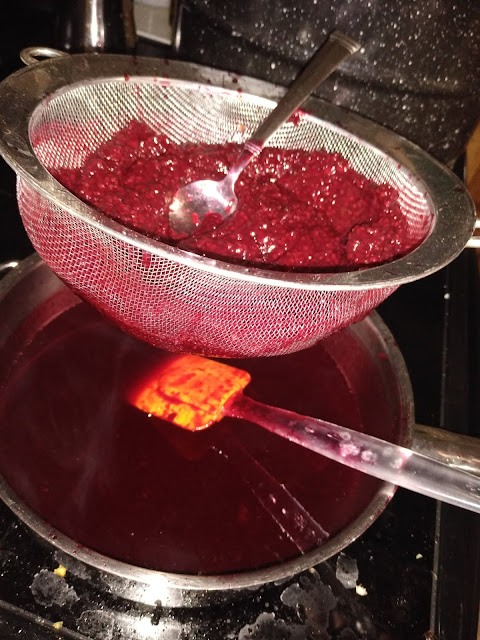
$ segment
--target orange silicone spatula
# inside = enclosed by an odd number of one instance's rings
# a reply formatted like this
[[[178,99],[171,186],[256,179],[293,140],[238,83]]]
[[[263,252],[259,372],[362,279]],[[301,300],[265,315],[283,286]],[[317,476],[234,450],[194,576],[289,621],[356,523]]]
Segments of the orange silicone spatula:
[[[227,415],[248,420],[270,431],[338,462],[378,478],[420,493],[480,513],[480,478],[418,453],[409,449],[351,429],[318,419],[299,415],[287,410],[271,407],[251,399],[242,392],[251,380],[250,373],[220,362],[193,355],[181,355],[170,359],[153,370],[144,385],[132,394],[131,403],[142,411],[192,431],[207,428]]]

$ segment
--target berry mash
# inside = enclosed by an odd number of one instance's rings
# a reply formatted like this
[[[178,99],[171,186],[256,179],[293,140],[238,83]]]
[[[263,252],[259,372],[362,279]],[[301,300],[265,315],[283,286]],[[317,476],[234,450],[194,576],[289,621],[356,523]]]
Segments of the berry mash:
[[[400,208],[396,190],[389,185],[376,183],[353,170],[341,155],[323,150],[312,151],[265,148],[240,176],[236,185],[238,207],[234,215],[217,228],[208,217],[192,237],[183,237],[170,230],[168,222],[169,207],[178,188],[197,179],[221,179],[234,162],[243,147],[234,143],[222,145],[188,144],[178,145],[165,136],[156,133],[145,124],[133,121],[87,157],[80,168],[54,170],[54,177],[83,200],[125,226],[193,252],[238,263],[281,269],[347,270],[388,261],[411,250],[418,241],[410,236],[407,221]]]

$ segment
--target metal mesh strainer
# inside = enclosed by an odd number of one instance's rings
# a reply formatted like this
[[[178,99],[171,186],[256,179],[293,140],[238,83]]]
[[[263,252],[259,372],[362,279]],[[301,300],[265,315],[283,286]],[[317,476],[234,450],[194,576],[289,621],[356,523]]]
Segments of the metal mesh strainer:
[[[451,173],[413,145],[374,124],[313,99],[306,106],[313,116],[302,119],[297,126],[287,123],[269,143],[284,148],[325,149],[342,153],[354,168],[374,181],[388,183],[397,188],[413,241],[426,240],[409,255],[386,265],[343,274],[291,274],[237,266],[194,255],[138,234],[96,212],[69,193],[52,178],[47,170],[80,166],[86,155],[133,120],[140,120],[179,143],[190,141],[217,143],[246,140],[273,105],[271,99],[279,96],[282,89],[247,78],[232,78],[230,74],[183,63],[105,55],[81,55],[44,61],[9,77],[0,86],[0,152],[18,173],[18,202],[24,225],[37,252],[67,284],[128,332],[161,348],[222,356],[255,356],[283,354],[305,348],[332,332],[365,316],[402,283],[427,275],[450,261],[462,250],[473,231],[475,213],[471,200],[460,182]]]

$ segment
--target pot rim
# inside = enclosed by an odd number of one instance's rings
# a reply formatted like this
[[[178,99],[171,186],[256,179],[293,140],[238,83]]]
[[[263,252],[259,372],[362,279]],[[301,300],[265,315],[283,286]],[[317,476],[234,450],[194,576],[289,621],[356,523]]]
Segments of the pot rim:
[[[235,573],[196,575],[166,572],[141,567],[108,557],[76,542],[46,522],[29,507],[21,501],[0,474],[0,497],[22,522],[44,540],[73,558],[115,579],[124,579],[132,581],[142,589],[152,590],[156,595],[151,602],[162,601],[162,590],[176,589],[192,592],[226,591],[248,589],[271,582],[280,581],[311,568],[339,552],[361,535],[379,516],[395,493],[396,487],[389,483],[381,482],[377,491],[366,508],[345,528],[319,547],[302,555],[272,566]],[[373,312],[359,324],[368,325],[378,335],[396,380],[404,415],[397,443],[408,447],[411,443],[414,420],[414,408],[412,388],[404,359],[392,335],[377,312]],[[0,305],[18,284],[38,269],[46,269],[50,278],[58,279],[36,253],[22,262],[0,282]]]

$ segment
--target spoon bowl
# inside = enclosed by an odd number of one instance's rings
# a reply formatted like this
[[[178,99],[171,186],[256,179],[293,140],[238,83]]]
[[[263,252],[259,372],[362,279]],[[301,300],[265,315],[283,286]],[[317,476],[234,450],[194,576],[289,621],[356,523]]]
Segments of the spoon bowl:
[[[238,203],[234,189],[237,178],[244,169],[261,151],[268,140],[278,129],[311,94],[339,65],[342,61],[360,49],[358,42],[340,32],[334,31],[289,88],[277,105],[260,125],[245,145],[237,161],[224,178],[218,181],[212,180],[202,180],[191,183],[179,189],[172,200],[169,212],[169,225],[174,232],[184,235],[191,235],[202,226],[203,222],[207,216],[212,216],[211,226],[218,226],[234,213]]]
[[[237,208],[238,200],[234,191],[234,177],[229,173],[225,178],[219,181],[209,180],[202,180],[193,182],[178,190],[170,207],[169,221],[171,226],[177,233],[189,235],[201,226],[207,216],[211,218],[212,226],[220,224]]]

